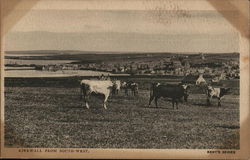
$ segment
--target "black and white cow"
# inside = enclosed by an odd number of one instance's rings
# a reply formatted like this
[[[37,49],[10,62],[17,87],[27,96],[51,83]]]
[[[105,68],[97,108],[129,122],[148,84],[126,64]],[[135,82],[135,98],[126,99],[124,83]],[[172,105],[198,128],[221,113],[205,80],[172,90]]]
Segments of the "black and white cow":
[[[128,82],[123,82],[121,85],[121,90],[122,88],[125,92],[125,96],[126,94],[128,97],[129,93],[129,89],[131,92],[131,94],[135,96],[136,95],[138,95],[138,89],[139,91],[138,87],[138,83],[137,83],[130,81]]]
[[[217,98],[218,100],[218,106],[221,106],[221,102],[220,104],[222,97],[223,99],[223,96],[227,94],[230,90],[230,88],[216,88],[211,86],[207,86],[207,94],[206,92],[207,96],[207,105],[211,105],[211,102],[210,102],[212,98]]]

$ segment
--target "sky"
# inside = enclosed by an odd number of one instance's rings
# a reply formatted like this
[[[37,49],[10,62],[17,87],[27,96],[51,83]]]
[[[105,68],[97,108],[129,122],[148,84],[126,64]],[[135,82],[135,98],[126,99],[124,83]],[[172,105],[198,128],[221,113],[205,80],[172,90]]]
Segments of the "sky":
[[[154,1],[142,0],[128,1],[120,0],[110,0],[104,1],[96,0],[92,1],[84,0],[83,1],[77,0],[43,0],[34,6],[9,30],[5,37],[5,50],[9,51],[28,50],[71,50],[94,51],[131,52],[211,52],[217,53],[234,52],[238,52],[239,48],[239,33],[228,21],[205,0],[158,0]],[[222,11],[233,16],[237,20],[237,12],[228,8]],[[17,6],[13,12],[18,14],[25,10],[25,6]]]

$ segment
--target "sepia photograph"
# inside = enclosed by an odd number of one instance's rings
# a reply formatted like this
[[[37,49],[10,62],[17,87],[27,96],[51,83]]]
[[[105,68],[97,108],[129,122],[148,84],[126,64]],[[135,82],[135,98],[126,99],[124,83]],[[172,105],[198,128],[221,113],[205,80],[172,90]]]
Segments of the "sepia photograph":
[[[112,158],[189,158],[196,157],[192,151],[202,158],[210,157],[237,158],[249,156],[249,152],[243,153],[247,145],[243,142],[249,128],[242,127],[243,118],[249,119],[249,92],[249,51],[246,44],[242,19],[242,14],[237,7],[244,2],[238,3],[234,0],[223,0],[218,4],[213,0],[158,0],[154,1],[140,0],[136,1],[110,0],[103,1],[95,0],[22,0],[15,2],[1,2],[6,12],[2,25],[1,48],[1,121],[1,157],[29,157]],[[242,62],[244,55],[248,60]]]

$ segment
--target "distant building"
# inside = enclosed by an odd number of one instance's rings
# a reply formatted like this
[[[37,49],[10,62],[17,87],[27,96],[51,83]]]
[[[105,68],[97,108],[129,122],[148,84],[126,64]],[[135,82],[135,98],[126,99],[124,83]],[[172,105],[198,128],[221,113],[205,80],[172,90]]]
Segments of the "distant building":
[[[205,71],[205,69],[201,68],[199,69],[198,70],[199,74],[203,74]]]
[[[185,69],[189,69],[190,67],[190,63],[188,61],[184,61],[184,67]]]
[[[182,65],[180,61],[175,60],[174,62],[173,60],[173,64],[174,68],[178,68],[182,67]]]

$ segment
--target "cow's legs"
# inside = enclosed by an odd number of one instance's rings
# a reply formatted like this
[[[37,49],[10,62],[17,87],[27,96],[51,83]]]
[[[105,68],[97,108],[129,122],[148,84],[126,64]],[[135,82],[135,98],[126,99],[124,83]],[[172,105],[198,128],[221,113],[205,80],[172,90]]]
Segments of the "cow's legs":
[[[174,105],[175,101],[176,100],[172,99],[172,104],[174,110]]]
[[[153,102],[154,96],[150,96],[149,103],[149,105],[150,107],[152,100]]]
[[[155,104],[157,108],[158,106],[157,102],[158,98],[158,97],[155,97]]]
[[[129,96],[128,95],[128,90],[129,89],[125,88],[125,95]]]
[[[107,109],[106,105],[109,95],[107,94],[105,94],[104,97],[103,107],[106,109]]]
[[[210,99],[211,98],[207,97],[207,105],[210,106],[211,104]]]
[[[89,98],[89,95],[85,96],[84,95],[85,105],[88,110],[89,108],[88,102]]]
[[[134,88],[133,89],[134,96],[137,96],[138,94],[137,90],[138,89]]]
[[[137,88],[134,92],[135,96],[139,96],[137,95],[139,94]]]
[[[178,100],[175,101],[177,110],[178,110]]]
[[[221,105],[220,101],[222,100],[219,98],[218,99],[218,104],[219,108]]]

